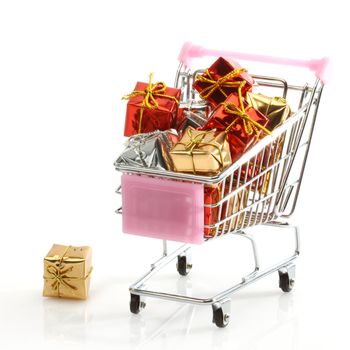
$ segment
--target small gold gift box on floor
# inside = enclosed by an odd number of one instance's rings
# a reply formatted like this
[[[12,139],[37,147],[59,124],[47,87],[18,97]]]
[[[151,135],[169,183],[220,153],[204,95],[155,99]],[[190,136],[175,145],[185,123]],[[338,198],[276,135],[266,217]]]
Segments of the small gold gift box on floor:
[[[91,260],[91,248],[87,246],[83,247],[78,247],[58,245],[54,244],[44,260],[44,285],[43,296],[50,297],[56,297],[78,299],[87,299],[90,281],[90,276],[92,271]]]

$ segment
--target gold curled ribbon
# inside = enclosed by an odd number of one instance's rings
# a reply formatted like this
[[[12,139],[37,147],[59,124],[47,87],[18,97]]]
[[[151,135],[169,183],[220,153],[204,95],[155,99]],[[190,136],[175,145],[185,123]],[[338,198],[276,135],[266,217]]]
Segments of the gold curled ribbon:
[[[213,78],[208,69],[206,69],[203,75],[199,75],[196,79],[196,81],[206,83],[211,85],[204,88],[200,93],[201,98],[206,99],[211,95],[217,90],[221,92],[226,99],[227,95],[222,88],[225,87],[238,87],[238,89],[243,88],[247,81],[228,81],[231,79],[237,77],[241,74],[247,72],[247,70],[243,68],[237,68],[217,80]]]
[[[221,103],[224,107],[224,111],[229,114],[238,116],[226,127],[225,132],[227,133],[230,131],[231,127],[235,125],[241,119],[243,123],[244,130],[248,135],[252,135],[253,133],[257,136],[259,136],[259,132],[262,131],[270,136],[272,133],[262,125],[255,121],[248,115],[247,110],[252,107],[249,103],[245,108],[242,96],[241,89],[238,89],[238,97],[240,106],[236,106],[235,104],[231,103]]]
[[[155,110],[159,108],[159,105],[155,97],[161,97],[170,99],[174,101],[178,104],[179,102],[176,97],[165,94],[167,87],[164,82],[160,82],[152,83],[153,73],[149,73],[149,82],[147,87],[143,90],[135,90],[131,93],[123,96],[122,99],[127,100],[137,96],[144,96],[141,106],[139,122],[138,133],[141,133],[142,129],[142,120],[145,107],[146,108]]]
[[[46,271],[51,277],[44,276],[45,281],[52,281],[51,288],[57,292],[57,296],[60,297],[60,284],[70,289],[77,290],[78,288],[67,281],[74,280],[86,280],[90,276],[93,269],[91,266],[88,273],[83,277],[71,277],[66,274],[73,270],[74,266],[66,267],[68,268],[63,268],[62,265],[63,260],[66,255],[67,251],[72,247],[67,245],[67,247],[62,255],[59,260],[59,263],[56,265],[49,265],[46,269]]]
[[[191,159],[192,159],[193,173],[196,174],[195,162],[194,161],[193,152],[194,148],[201,148],[207,146],[211,146],[217,149],[219,153],[220,157],[220,161],[215,156],[215,158],[218,162],[220,166],[220,171],[223,169],[224,160],[223,162],[222,152],[219,146],[215,144],[208,142],[203,142],[203,141],[207,134],[208,134],[213,131],[211,130],[202,132],[202,133],[197,135],[193,137],[192,129],[187,129],[187,133],[190,139],[187,143],[179,142],[178,144],[182,145],[184,146],[186,151],[190,153]]]

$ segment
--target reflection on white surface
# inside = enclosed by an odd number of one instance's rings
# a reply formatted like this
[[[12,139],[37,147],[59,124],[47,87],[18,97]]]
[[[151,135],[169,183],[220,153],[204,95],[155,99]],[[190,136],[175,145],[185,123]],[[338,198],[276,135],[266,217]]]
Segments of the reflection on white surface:
[[[63,340],[76,341],[78,342],[85,341],[88,336],[88,327],[92,317],[88,311],[88,303],[84,301],[80,301],[60,299],[58,300],[53,298],[47,299],[43,299],[44,317],[43,322],[45,339],[51,342],[59,342]]]
[[[1,290],[0,307],[0,345],[1,349],[23,348],[24,345],[38,349],[62,350],[69,349],[80,350],[119,349],[123,350],[134,349],[180,349],[195,348],[216,350],[221,349],[283,349],[289,350],[304,349],[306,344],[317,344],[317,349],[327,349],[343,325],[335,321],[336,327],[332,328],[325,315],[332,315],[326,303],[321,304],[325,311],[317,319],[314,312],[319,310],[321,300],[317,294],[304,292],[301,297],[298,282],[293,293],[283,294],[276,285],[277,277],[259,282],[236,294],[232,297],[231,317],[229,325],[223,329],[219,329],[211,323],[212,317],[211,306],[195,306],[169,302],[150,298],[146,299],[146,308],[138,315],[132,315],[128,309],[129,295],[126,279],[95,281],[94,288],[87,301],[42,298],[39,291],[17,291],[5,294]],[[195,294],[193,290],[196,273],[184,279],[172,274],[175,290],[179,293]],[[166,290],[167,280],[165,275],[163,286]]]
[[[204,349],[260,349],[279,338],[284,349],[297,349],[298,335],[298,324],[296,316],[293,294],[282,294],[278,291],[244,291],[233,298],[231,320],[227,328],[219,329],[211,323],[212,314],[211,307],[173,303],[154,299],[146,299],[147,307],[138,315],[129,314],[126,300],[128,296],[127,292],[119,305],[115,296],[115,290],[111,288],[107,299],[99,297],[91,301],[76,301],[60,299],[39,299],[43,308],[42,320],[44,343],[52,349],[80,348],[95,349],[98,345],[105,349],[141,349],[184,348],[195,346]],[[191,294],[192,288],[191,278],[179,278],[176,285],[177,292]],[[31,321],[23,319],[24,323]]]
[[[273,297],[266,296],[270,300],[265,304],[264,310],[259,310],[260,314],[257,318],[263,318],[264,322],[258,321],[258,325],[254,324],[253,319],[248,325],[240,319],[241,315],[237,311],[235,320],[235,311],[232,312],[233,319],[230,325],[225,329],[219,329],[209,322],[211,317],[211,308],[198,306],[186,305],[179,306],[175,311],[169,314],[164,314],[164,318],[157,323],[153,322],[146,322],[145,315],[132,316],[130,321],[130,334],[135,335],[131,339],[131,344],[134,349],[155,348],[167,348],[175,343],[179,347],[191,344],[196,344],[202,348],[221,349],[236,347],[240,349],[255,349],[265,342],[269,343],[272,337],[279,337],[281,331],[285,337],[281,340],[285,349],[296,349],[297,322],[294,316],[292,299],[290,295],[276,295]],[[264,295],[246,298],[252,303],[260,302]],[[245,299],[244,294],[241,299],[238,296],[236,304]]]

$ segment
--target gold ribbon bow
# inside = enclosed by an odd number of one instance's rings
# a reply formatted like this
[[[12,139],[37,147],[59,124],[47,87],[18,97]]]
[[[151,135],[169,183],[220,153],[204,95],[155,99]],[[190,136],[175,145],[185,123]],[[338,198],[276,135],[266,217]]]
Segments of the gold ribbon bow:
[[[152,83],[153,73],[150,73],[148,86],[143,90],[136,90],[131,93],[126,95],[122,97],[123,100],[127,100],[133,97],[140,96],[144,96],[141,106],[139,122],[138,133],[141,133],[142,127],[142,120],[145,107],[146,108],[155,110],[159,108],[159,105],[155,97],[161,97],[170,99],[174,101],[178,104],[179,102],[174,96],[166,95],[165,93],[167,88],[165,82],[160,82]]]
[[[225,87],[238,87],[238,89],[243,88],[247,81],[228,81],[231,79],[237,77],[241,74],[248,71],[243,68],[237,68],[217,80],[213,78],[208,69],[206,69],[203,75],[199,75],[196,79],[196,81],[211,84],[203,89],[200,93],[201,98],[206,99],[211,95],[217,90],[218,90],[223,94],[226,99],[227,95],[222,88]]]
[[[193,156],[193,151],[195,147],[199,148],[207,146],[211,146],[217,149],[219,153],[220,157],[220,160],[216,159],[218,162],[220,166],[220,171],[223,169],[224,163],[221,150],[219,146],[213,143],[210,142],[214,140],[214,139],[208,142],[203,142],[203,141],[207,134],[208,134],[213,131],[211,130],[202,132],[202,133],[197,135],[193,137],[192,129],[187,129],[187,133],[190,139],[187,143],[179,142],[178,144],[182,145],[184,146],[186,151],[190,153],[191,159],[192,159],[193,173],[196,174],[195,164]]]
[[[241,89],[238,89],[238,94],[239,102],[240,106],[236,106],[235,104],[231,103],[221,103],[224,107],[224,111],[229,114],[238,116],[229,124],[225,130],[226,133],[241,119],[243,122],[244,131],[249,135],[256,134],[254,135],[259,136],[259,132],[260,130],[269,135],[273,134],[262,125],[255,121],[247,114],[247,110],[252,107],[249,103],[245,108],[244,106],[243,97],[242,99]]]
[[[85,280],[89,277],[91,273],[93,268],[91,267],[88,273],[83,277],[71,277],[66,274],[73,270],[74,266],[72,266],[65,268],[62,267],[62,263],[67,252],[71,246],[68,246],[60,258],[58,263],[55,265],[50,265],[46,268],[46,272],[51,276],[49,277],[44,276],[45,281],[52,281],[51,288],[57,292],[57,296],[60,297],[60,284],[70,289],[77,290],[78,288],[67,281],[74,280]]]
[[[204,132],[193,137],[193,133],[191,129],[188,129],[187,132],[190,139],[187,144],[184,144],[186,151],[192,152],[195,147],[202,143],[203,140],[209,132]]]

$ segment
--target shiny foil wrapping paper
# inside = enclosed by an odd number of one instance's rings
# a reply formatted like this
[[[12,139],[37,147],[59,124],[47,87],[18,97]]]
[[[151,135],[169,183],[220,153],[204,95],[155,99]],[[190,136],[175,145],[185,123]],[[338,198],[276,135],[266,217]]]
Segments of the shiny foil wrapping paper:
[[[60,245],[54,244],[50,251],[44,259],[44,283],[43,296],[50,297],[55,297],[77,299],[87,299],[92,269],[91,260],[91,248],[86,246],[84,247],[77,247]]]
[[[261,129],[256,133],[248,134],[244,124],[244,119],[234,114],[228,113],[225,108],[226,105],[235,107],[240,105],[239,98],[236,94],[232,94],[226,99],[225,104],[221,104],[213,113],[208,121],[201,130],[208,130],[215,129],[219,131],[225,131],[227,132],[231,153],[232,161],[235,161],[253,145],[257,142],[262,134]],[[251,107],[244,101],[245,113],[250,119],[264,127],[268,124],[269,120],[265,116],[255,109]]]
[[[174,101],[180,99],[181,89],[166,87],[163,96],[154,95],[154,98],[159,107],[155,108],[148,108],[147,106],[143,106],[146,98],[146,92],[149,87],[149,84],[138,81],[133,92],[145,92],[145,94],[139,94],[135,96],[130,96],[127,105],[126,116],[125,121],[124,136],[131,136],[140,133],[146,133],[158,130],[167,130],[173,127],[177,116],[178,102]]]
[[[244,181],[246,172],[248,172],[245,182],[251,181],[255,177],[259,176],[259,178],[251,182],[251,190],[255,190],[257,186],[258,192],[262,195],[266,195],[274,190],[269,187],[272,178],[272,174],[271,170],[267,171],[265,175],[258,176],[259,174],[266,170],[267,167],[271,166],[275,163],[281,158],[283,150],[284,144],[284,137],[282,136],[276,140],[263,151],[258,154],[254,166],[254,161],[249,162],[248,166],[243,166],[241,172],[240,183],[242,184]]]
[[[126,147],[116,161],[114,165],[123,165],[146,168],[151,168],[161,170],[173,170],[173,163],[169,153],[170,149],[178,142],[178,135],[176,130],[171,129],[164,131],[156,131],[149,133],[138,134],[129,138],[126,143]]]
[[[202,98],[207,100],[214,106],[216,106],[222,102],[224,102],[231,93],[237,93],[239,85],[237,83],[243,82],[245,83],[242,89],[242,95],[245,96],[246,92],[250,90],[254,84],[254,80],[247,72],[243,71],[230,77],[228,75],[235,70],[241,69],[241,66],[235,61],[220,57],[201,75],[197,76],[193,84],[193,88],[197,90]],[[226,77],[229,77],[227,80]]]
[[[215,130],[203,131],[196,130],[189,126],[181,139],[169,152],[174,164],[175,171],[210,176],[216,175],[222,171],[232,163],[230,154],[229,145],[226,138],[226,134],[222,132],[216,132]]]
[[[269,121],[267,128],[272,131],[284,123],[291,114],[291,110],[286,100],[282,97],[271,97],[260,94],[248,92],[246,96],[247,102],[267,117]],[[263,164],[260,171],[264,171],[269,166],[270,166],[280,159],[283,151],[284,137],[282,136],[271,145],[271,152],[270,147],[266,148],[265,152],[258,155],[256,165],[254,171],[254,163],[249,165],[247,181],[258,175],[260,160]],[[269,191],[269,185],[271,178],[271,171],[268,171],[265,177],[262,176],[258,181],[254,181],[251,187],[254,191],[257,185],[260,193],[266,195]]]
[[[182,107],[178,109],[178,114],[177,123],[175,128],[181,136],[188,127],[192,127],[196,129],[201,127],[205,125],[208,120],[208,117],[211,111],[211,107],[204,101],[193,101]]]
[[[246,100],[252,107],[260,112],[269,119],[268,129],[272,131],[277,127],[283,124],[290,115],[291,114],[291,110],[286,100],[282,97],[270,97],[263,95],[259,93],[258,94],[249,92],[247,92],[246,96]]]
[[[223,202],[221,213],[219,219],[219,206],[211,208],[206,206],[204,212],[205,216],[204,225],[213,225],[222,220],[236,213],[240,210],[246,208],[248,197],[247,190],[244,188],[234,196]],[[225,192],[222,198],[222,183],[212,186],[206,185],[204,188],[204,198],[205,204],[213,205],[219,202],[219,201],[230,193],[228,183],[225,187]],[[219,225],[218,232],[218,236],[230,229],[232,230],[240,228],[243,222],[244,215],[243,213],[233,217],[224,224]],[[207,238],[213,237],[216,233],[216,228],[212,228],[204,227],[204,237]]]

